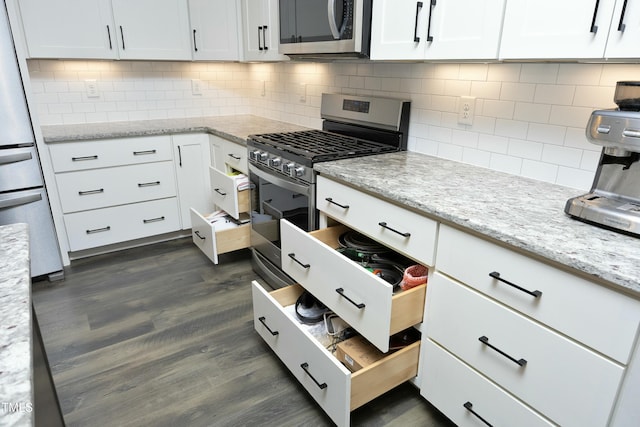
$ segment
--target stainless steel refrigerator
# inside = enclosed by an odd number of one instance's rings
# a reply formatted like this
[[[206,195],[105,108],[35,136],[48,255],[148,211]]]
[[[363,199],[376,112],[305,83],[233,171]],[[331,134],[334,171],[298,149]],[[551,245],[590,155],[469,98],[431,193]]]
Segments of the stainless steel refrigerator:
[[[4,1],[0,6],[0,226],[19,222],[28,223],[30,239],[31,277],[47,275],[57,279],[62,277],[62,262],[46,190],[44,184],[31,121],[27,104],[6,8]]]

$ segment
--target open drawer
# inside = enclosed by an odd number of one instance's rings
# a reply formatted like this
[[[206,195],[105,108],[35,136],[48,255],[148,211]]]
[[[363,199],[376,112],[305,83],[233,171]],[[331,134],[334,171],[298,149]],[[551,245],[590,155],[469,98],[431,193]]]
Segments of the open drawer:
[[[210,176],[212,193],[212,197],[214,204],[238,220],[240,213],[250,211],[250,190],[237,190],[241,177],[237,175],[229,175],[210,166]]]
[[[192,227],[192,237],[193,241],[200,249],[214,264],[218,264],[218,255],[229,252],[249,247],[250,245],[250,223],[236,227],[219,230],[215,229],[214,225],[196,210],[191,207],[190,211]]]
[[[254,324],[255,329],[316,401],[338,426],[348,426],[350,421],[350,412],[417,375],[417,371],[420,349],[420,341],[415,342],[353,373],[338,361],[295,317],[294,312],[290,310],[304,289],[299,285],[288,286],[268,293],[259,283],[254,281],[252,285]]]
[[[307,233],[283,219],[281,225],[282,268],[289,275],[383,352],[389,351],[389,336],[422,322],[426,295],[426,284],[417,286],[409,290],[393,293],[393,286],[335,250],[339,246],[338,237],[349,228],[342,226],[331,227]]]

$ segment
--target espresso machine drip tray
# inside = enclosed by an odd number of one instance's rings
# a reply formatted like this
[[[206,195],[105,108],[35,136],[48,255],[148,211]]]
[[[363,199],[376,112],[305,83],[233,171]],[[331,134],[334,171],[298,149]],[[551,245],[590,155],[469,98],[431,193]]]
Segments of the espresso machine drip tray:
[[[565,210],[569,215],[586,222],[602,226],[633,235],[640,236],[640,200],[632,200],[620,197],[595,193],[591,193],[570,199],[567,203]]]

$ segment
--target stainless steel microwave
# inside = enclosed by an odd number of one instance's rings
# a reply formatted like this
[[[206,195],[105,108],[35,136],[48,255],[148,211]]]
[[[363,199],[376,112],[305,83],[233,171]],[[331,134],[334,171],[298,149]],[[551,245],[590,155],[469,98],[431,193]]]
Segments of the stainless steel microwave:
[[[372,0],[279,0],[280,34],[280,53],[292,56],[315,57],[369,57],[369,52],[372,4]]]

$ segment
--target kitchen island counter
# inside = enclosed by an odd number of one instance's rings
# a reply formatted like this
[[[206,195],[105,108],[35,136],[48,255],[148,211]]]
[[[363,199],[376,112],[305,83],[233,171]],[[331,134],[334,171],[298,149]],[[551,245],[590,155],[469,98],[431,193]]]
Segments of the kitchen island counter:
[[[60,125],[49,125],[41,127],[44,141],[48,143],[89,140],[134,137],[187,133],[209,133],[245,145],[247,137],[252,134],[303,130],[308,129],[301,126],[251,115],[234,115],[232,116],[220,116],[168,119],[95,123]]]
[[[322,175],[341,181],[362,190],[407,207],[441,222],[490,239],[514,249],[635,296],[640,298],[640,242],[638,238],[607,230],[572,219],[564,213],[564,204],[569,198],[585,193],[579,190],[412,152],[402,152],[319,163],[315,169]]]
[[[0,426],[28,426],[33,424],[33,385],[32,350],[31,283],[29,265],[29,245],[27,224],[19,223],[0,227]]]

